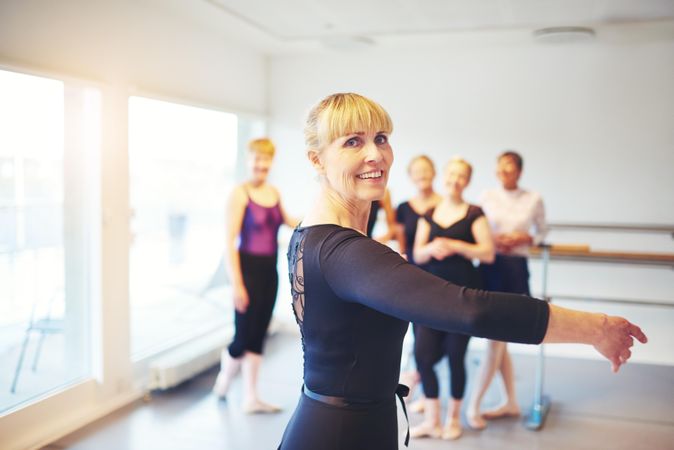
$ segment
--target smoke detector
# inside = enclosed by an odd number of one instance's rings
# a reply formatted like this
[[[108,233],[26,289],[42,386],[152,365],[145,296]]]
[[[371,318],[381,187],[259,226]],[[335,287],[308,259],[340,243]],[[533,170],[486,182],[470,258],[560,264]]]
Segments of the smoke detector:
[[[534,39],[539,42],[546,43],[565,43],[588,42],[593,40],[596,35],[594,29],[586,27],[574,26],[562,26],[558,27],[551,27],[538,29],[533,32]]]

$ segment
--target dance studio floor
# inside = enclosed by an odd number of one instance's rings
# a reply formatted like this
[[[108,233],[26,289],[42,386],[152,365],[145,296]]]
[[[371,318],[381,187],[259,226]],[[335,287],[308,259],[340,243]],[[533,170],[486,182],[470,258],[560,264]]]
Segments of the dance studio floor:
[[[491,422],[486,430],[479,432],[466,430],[462,438],[452,443],[438,440],[411,440],[409,448],[419,450],[452,449],[674,449],[674,367],[628,364],[617,376],[611,373],[607,364],[599,361],[547,358],[546,392],[552,399],[552,408],[544,428],[536,433],[522,427],[521,419],[506,419]],[[263,416],[246,416],[237,407],[241,391],[240,379],[233,387],[229,403],[219,402],[209,392],[217,372],[215,368],[172,390],[154,394],[149,402],[138,401],[46,447],[50,450],[65,449],[86,450],[139,450],[158,449],[167,450],[212,449],[241,450],[276,449],[282,433],[297,400],[301,383],[301,350],[298,337],[290,334],[278,334],[269,339],[266,359],[260,382],[263,397],[286,408],[282,414]],[[519,402],[526,410],[532,399],[535,358],[530,356],[515,356]],[[468,354],[469,380],[476,367],[479,354]],[[446,396],[446,361],[439,364]],[[414,414],[409,417],[413,425],[421,421],[422,415]],[[400,432],[404,433],[404,418],[399,410]],[[495,391],[489,391],[487,402],[496,400]]]

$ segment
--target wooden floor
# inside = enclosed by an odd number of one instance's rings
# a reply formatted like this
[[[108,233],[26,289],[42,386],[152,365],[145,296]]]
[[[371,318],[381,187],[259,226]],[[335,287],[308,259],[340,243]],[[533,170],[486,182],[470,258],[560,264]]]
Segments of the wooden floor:
[[[490,422],[488,428],[481,432],[466,430],[462,438],[452,443],[436,440],[412,440],[409,449],[630,449],[674,449],[674,367],[628,364],[617,376],[611,373],[607,363],[579,359],[547,358],[546,363],[546,391],[552,401],[552,407],[544,428],[537,432],[525,430],[520,419],[507,419]],[[262,416],[247,416],[238,409],[241,389],[240,380],[234,385],[228,403],[217,401],[210,392],[217,370],[213,369],[170,391],[153,394],[151,401],[135,403],[50,445],[44,449],[138,450],[159,449],[165,450],[210,449],[246,450],[275,449],[299,396],[301,381],[301,350],[297,335],[279,334],[269,340],[260,385],[264,398],[285,408],[282,414]],[[519,401],[525,410],[532,400],[535,358],[530,356],[515,356]],[[480,354],[468,354],[469,380],[475,370]],[[444,360],[438,366],[445,395],[447,387],[447,368]],[[497,401],[497,389],[488,392],[486,403]],[[405,432],[404,415],[399,410],[400,436]],[[413,425],[421,421],[421,415],[414,414],[409,418]]]

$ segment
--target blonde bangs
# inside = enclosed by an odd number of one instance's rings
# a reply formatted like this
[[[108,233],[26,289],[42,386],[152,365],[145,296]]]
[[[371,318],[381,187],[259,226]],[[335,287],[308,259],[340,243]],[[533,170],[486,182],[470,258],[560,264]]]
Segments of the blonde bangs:
[[[270,139],[266,138],[261,138],[250,141],[248,147],[249,152],[255,154],[260,154],[269,156],[274,157],[276,149],[273,143]]]
[[[318,119],[318,134],[319,140],[322,145],[330,143],[339,137],[359,132],[378,132],[391,133],[393,128],[392,122],[387,112],[378,104],[358,94],[337,94],[331,98],[330,104],[325,106]]]

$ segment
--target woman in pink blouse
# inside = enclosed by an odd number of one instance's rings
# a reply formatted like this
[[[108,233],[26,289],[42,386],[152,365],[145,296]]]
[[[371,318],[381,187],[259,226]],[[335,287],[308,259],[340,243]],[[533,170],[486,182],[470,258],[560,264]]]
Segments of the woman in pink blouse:
[[[529,246],[541,244],[547,231],[543,201],[538,193],[521,189],[518,184],[523,168],[522,156],[513,151],[506,151],[499,156],[497,166],[497,177],[501,183],[501,187],[485,191],[481,199],[481,205],[490,225],[496,249],[496,257],[493,264],[481,264],[481,270],[486,290],[530,295],[527,256]],[[467,410],[467,419],[470,426],[475,429],[482,429],[486,427],[485,419],[492,419],[520,415],[520,410],[516,397],[513,365],[505,342],[489,340],[486,356],[482,362]],[[480,406],[482,399],[495,375],[497,370],[501,373],[505,388],[505,399],[499,407],[480,413]]]

